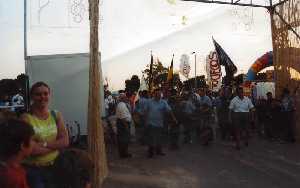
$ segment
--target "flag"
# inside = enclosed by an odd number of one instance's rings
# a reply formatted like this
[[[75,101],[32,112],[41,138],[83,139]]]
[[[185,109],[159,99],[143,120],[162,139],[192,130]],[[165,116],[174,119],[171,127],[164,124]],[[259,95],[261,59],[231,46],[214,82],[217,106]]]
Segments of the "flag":
[[[173,67],[174,53],[171,61],[171,64],[169,68],[167,79],[168,82],[172,82],[173,78]]]
[[[151,92],[152,91],[153,83],[152,84],[153,80],[153,64],[154,62],[152,52],[151,50],[151,60],[150,64],[149,77],[149,92]]]
[[[234,64],[230,58],[220,45],[213,39],[213,44],[214,42],[215,49],[217,53],[219,61],[219,64],[224,66],[225,68],[226,73],[226,77],[233,77],[233,75],[237,72],[237,68]]]

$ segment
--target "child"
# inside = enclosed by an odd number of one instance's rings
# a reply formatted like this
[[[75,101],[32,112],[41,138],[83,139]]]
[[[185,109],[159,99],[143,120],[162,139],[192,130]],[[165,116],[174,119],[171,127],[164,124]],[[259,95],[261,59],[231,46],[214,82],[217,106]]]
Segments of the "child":
[[[73,188],[90,188],[91,186],[91,173],[94,167],[93,163],[90,157],[87,152],[82,150],[76,149],[68,149],[64,151],[57,157],[57,158],[54,163],[54,166],[55,182],[58,188],[72,187]]]
[[[33,144],[32,136],[34,135],[34,131],[31,126],[23,122],[18,120],[10,119],[11,120],[6,120],[0,124],[0,188],[29,188],[26,179],[26,174],[24,169],[21,164],[24,158],[28,157],[31,153]]]

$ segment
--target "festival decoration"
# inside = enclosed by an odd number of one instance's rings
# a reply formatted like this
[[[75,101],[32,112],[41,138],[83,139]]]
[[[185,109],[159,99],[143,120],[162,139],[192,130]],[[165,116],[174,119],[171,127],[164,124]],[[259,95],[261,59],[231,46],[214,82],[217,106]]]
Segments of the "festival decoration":
[[[256,74],[265,68],[271,66],[273,66],[273,52],[271,51],[269,52],[268,52],[256,60],[254,64],[252,65],[248,71],[246,78],[247,81],[252,81],[256,79]]]
[[[190,59],[188,55],[187,54],[183,54],[180,59],[180,71],[179,71],[184,77],[188,78],[191,68],[190,63]]]
[[[207,63],[206,67],[208,82],[210,89],[212,89],[212,91],[217,91],[221,88],[222,82],[222,78],[221,65],[220,67],[218,56],[216,51],[212,51],[207,57],[206,59],[206,63]]]

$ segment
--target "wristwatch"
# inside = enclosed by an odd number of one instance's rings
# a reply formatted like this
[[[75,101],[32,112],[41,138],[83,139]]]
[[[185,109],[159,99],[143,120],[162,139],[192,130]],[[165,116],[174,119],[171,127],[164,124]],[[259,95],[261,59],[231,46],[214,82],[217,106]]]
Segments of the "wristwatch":
[[[47,142],[43,142],[43,146],[42,144],[43,147],[47,147],[48,143],[47,145]]]

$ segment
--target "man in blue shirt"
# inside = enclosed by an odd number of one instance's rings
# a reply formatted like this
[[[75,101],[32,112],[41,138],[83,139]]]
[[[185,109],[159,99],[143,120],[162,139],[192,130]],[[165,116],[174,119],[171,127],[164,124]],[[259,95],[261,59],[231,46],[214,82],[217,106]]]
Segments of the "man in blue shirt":
[[[208,107],[212,107],[212,103],[210,98],[206,95],[205,90],[204,88],[200,88],[198,91],[199,98],[198,96],[197,100],[198,104],[200,107],[201,108]]]
[[[195,113],[196,108],[192,100],[192,94],[186,93],[183,94],[183,99],[181,102],[182,121],[182,122],[184,129],[184,143],[192,143],[192,136],[194,125],[193,117]]]
[[[211,140],[212,134],[212,129],[210,120],[212,103],[210,98],[207,96],[204,88],[199,88],[198,93],[199,96],[197,101],[199,117],[199,125],[196,129],[197,135],[199,136],[200,140],[203,145],[208,145],[210,138]]]
[[[145,129],[145,108],[147,104],[148,98],[149,98],[148,91],[146,90],[144,90],[140,92],[140,97],[136,104],[135,112],[135,116],[137,114],[139,118],[138,125],[136,128],[137,134],[138,135],[140,136],[139,140],[143,146],[144,145],[146,144],[146,139],[147,133]]]
[[[160,89],[156,89],[154,92],[154,96],[153,98],[148,100],[145,109],[146,124],[148,132],[148,157],[151,158],[154,156],[154,151],[158,155],[165,155],[162,151],[162,136],[164,124],[164,119],[168,113],[169,114],[170,114],[174,122],[177,124],[177,121],[173,113],[171,108],[167,103],[166,101],[161,99],[161,93]]]

